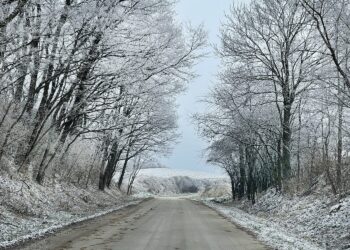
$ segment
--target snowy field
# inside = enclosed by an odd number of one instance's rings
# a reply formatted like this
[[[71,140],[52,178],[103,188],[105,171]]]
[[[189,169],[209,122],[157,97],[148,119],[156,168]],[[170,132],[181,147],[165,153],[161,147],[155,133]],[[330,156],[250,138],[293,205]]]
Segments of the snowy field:
[[[154,169],[143,169],[138,175],[133,186],[133,192],[135,196],[173,196],[194,193],[200,195],[207,195],[211,197],[223,196],[228,194],[230,192],[230,188],[228,180],[224,175],[217,175],[204,172],[182,170],[163,168],[156,168]]]
[[[193,179],[210,179],[227,178],[226,175],[222,174],[218,174],[206,172],[199,171],[185,170],[180,169],[162,168],[151,168],[147,169],[141,169],[139,176],[147,176],[164,178],[168,178],[178,176],[185,176],[189,177]]]

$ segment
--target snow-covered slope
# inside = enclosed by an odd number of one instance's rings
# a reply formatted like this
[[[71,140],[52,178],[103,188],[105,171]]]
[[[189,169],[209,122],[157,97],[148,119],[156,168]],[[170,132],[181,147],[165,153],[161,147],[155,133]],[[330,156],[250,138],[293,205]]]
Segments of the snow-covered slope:
[[[54,182],[46,186],[42,186],[30,180],[22,180],[18,178],[12,178],[0,176],[0,248],[12,245],[22,241],[35,238],[56,230],[69,224],[95,217],[118,209],[135,201],[134,199],[128,198],[115,189],[109,189],[104,192],[99,191],[95,188],[90,187],[86,189],[80,188],[70,184]]]
[[[196,171],[180,169],[160,168],[152,168],[148,169],[142,169],[139,174],[139,176],[150,176],[155,177],[168,178],[178,176],[185,176],[189,177],[193,179],[211,179],[226,178],[226,176],[224,175],[220,175],[212,173],[204,172],[200,171]]]
[[[158,168],[156,169],[143,169],[137,177],[133,186],[133,193],[137,195],[143,195],[147,194],[156,195],[173,195],[195,193],[201,194],[206,193],[210,190],[217,190],[211,195],[216,196],[228,195],[230,191],[228,179],[223,175],[217,175],[204,172],[172,169],[166,168]]]
[[[325,192],[321,193],[314,192],[310,195],[306,196],[300,195],[292,195],[277,193],[275,190],[271,189],[257,197],[257,202],[253,205],[247,200],[236,201],[232,204],[216,204],[212,202],[206,203],[223,214],[235,223],[252,231],[261,239],[269,243],[277,249],[296,249],[307,250],[314,249],[341,250],[350,249],[350,196],[341,198]],[[311,247],[310,244],[315,244],[319,247]],[[311,242],[309,244],[304,242]]]

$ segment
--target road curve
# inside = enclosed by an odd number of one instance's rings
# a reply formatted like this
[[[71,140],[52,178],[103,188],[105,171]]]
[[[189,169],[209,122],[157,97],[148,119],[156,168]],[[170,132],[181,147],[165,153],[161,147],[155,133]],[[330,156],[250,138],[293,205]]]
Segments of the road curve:
[[[105,250],[202,250],[252,250],[269,249],[252,236],[238,228],[209,208],[201,204],[185,199],[167,199],[155,199],[144,202],[141,206],[132,208],[127,211],[123,211],[108,215],[97,220],[75,226],[46,239],[20,249],[67,249],[94,250],[98,249]]]

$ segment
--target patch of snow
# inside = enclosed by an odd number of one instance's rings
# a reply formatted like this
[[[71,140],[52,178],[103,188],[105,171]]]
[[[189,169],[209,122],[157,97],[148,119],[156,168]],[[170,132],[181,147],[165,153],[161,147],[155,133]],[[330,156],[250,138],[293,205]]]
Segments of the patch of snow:
[[[341,204],[337,204],[333,206],[330,208],[330,214],[338,212],[341,208],[343,206]]]

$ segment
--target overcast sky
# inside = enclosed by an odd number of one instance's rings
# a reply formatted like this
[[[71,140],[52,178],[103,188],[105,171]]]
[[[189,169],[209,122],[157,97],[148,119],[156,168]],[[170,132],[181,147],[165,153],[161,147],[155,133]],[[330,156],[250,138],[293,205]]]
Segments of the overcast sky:
[[[212,166],[209,166],[202,157],[203,150],[208,146],[198,135],[195,127],[192,123],[190,118],[191,114],[203,111],[206,106],[198,101],[205,97],[209,92],[216,80],[216,75],[218,71],[219,61],[215,56],[211,48],[208,48],[210,55],[202,60],[195,68],[195,72],[199,75],[195,80],[191,82],[186,92],[178,98],[179,131],[182,135],[171,156],[162,160],[165,165],[172,168],[183,169],[187,169],[212,172],[218,172],[219,170]],[[177,6],[178,17],[181,22],[185,23],[189,22],[194,25],[198,25],[204,22],[205,28],[208,32],[210,44],[219,44],[219,31],[221,24],[224,20],[224,13],[228,11],[234,0],[180,0]],[[236,0],[235,3],[247,2],[250,0]]]

